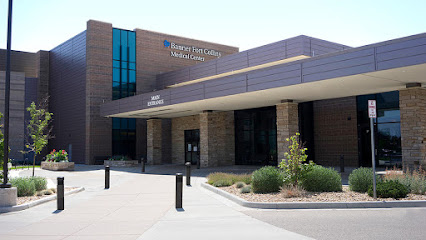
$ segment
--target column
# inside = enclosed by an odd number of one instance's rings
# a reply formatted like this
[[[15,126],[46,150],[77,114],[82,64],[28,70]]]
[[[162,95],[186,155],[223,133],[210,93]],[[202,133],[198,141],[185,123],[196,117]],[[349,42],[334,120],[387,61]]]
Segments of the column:
[[[278,164],[284,157],[284,153],[288,151],[289,142],[285,140],[290,137],[299,131],[298,120],[298,104],[293,102],[292,100],[283,100],[281,103],[276,105],[276,114],[277,136],[277,154]]]
[[[417,168],[420,164],[426,169],[426,89],[419,87],[411,87],[413,88],[408,88],[399,92],[400,99],[399,100],[400,105],[401,127],[402,162],[404,166],[412,168],[412,167]]]
[[[155,165],[162,164],[162,120],[160,119],[151,119],[147,120],[147,163],[151,165]]]

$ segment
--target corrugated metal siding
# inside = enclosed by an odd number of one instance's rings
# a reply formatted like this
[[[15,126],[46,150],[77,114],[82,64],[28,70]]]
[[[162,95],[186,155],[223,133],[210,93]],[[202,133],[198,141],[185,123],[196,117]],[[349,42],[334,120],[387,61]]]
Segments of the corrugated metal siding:
[[[50,97],[50,111],[53,112],[54,126],[53,131],[55,138],[51,140],[50,148],[61,149],[68,149],[68,144],[72,144],[73,148],[72,156],[72,160],[78,163],[84,163],[85,143],[85,118],[86,98],[85,94],[86,86],[86,32],[83,32],[78,35],[58,46],[50,51],[50,83],[49,87]]]

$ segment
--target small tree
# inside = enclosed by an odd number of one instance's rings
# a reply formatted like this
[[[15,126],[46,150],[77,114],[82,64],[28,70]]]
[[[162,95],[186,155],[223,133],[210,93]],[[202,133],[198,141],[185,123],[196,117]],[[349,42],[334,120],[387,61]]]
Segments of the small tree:
[[[44,147],[48,144],[48,140],[51,138],[51,134],[52,128],[49,128],[49,125],[52,120],[52,116],[53,114],[47,111],[47,105],[48,97],[42,101],[42,103],[37,107],[33,101],[30,106],[26,109],[30,114],[31,118],[27,126],[28,134],[30,139],[27,139],[28,143],[24,146],[29,150],[25,152],[34,152],[33,161],[33,169],[32,176],[34,176],[34,172],[36,155],[40,154]]]
[[[302,147],[304,145],[299,143],[299,139],[300,133],[296,133],[296,134],[285,140],[290,143],[289,147],[289,152],[284,153],[285,158],[280,162],[279,167],[285,171],[287,177],[286,181],[294,185],[298,185],[299,181],[302,179],[304,174],[312,169],[312,166],[315,165],[312,161],[308,164],[304,164],[307,160],[308,155],[306,154],[307,148]]]
[[[2,132],[1,129],[3,126],[4,125],[0,125],[0,164],[3,164],[4,152],[4,137]],[[2,113],[0,113],[0,122],[2,118],[3,117]]]

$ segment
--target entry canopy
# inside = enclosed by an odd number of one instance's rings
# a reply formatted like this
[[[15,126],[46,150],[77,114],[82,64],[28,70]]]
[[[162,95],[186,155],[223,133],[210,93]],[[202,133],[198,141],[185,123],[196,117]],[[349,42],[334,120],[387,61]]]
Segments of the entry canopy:
[[[163,90],[138,95],[106,103],[101,106],[101,115],[107,117],[134,118],[171,118],[198,114],[204,110],[227,111],[253,108],[276,105],[283,99],[291,99],[297,102],[302,102],[392,91],[405,89],[407,84],[414,83],[426,84],[426,33],[407,37],[309,58],[298,58],[293,61],[287,61],[276,65],[261,67],[252,70],[221,76],[204,81],[195,81],[191,84],[167,88]]]

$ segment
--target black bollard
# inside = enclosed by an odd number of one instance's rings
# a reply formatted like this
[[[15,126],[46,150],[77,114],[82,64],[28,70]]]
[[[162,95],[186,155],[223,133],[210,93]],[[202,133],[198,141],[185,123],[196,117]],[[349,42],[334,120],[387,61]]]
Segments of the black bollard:
[[[198,159],[197,164],[197,169],[200,169],[200,159]]]
[[[57,210],[64,210],[64,177],[58,177],[57,180]]]
[[[344,155],[340,155],[340,172],[345,172],[344,159]]]
[[[191,164],[192,163],[188,162],[184,165],[186,165],[186,185],[189,186],[191,185],[190,181],[191,175]]]
[[[105,189],[109,189],[110,187],[110,168],[109,166],[105,166]]]
[[[141,163],[142,167],[141,172],[144,173],[145,171],[145,162],[143,158],[142,159]]]
[[[182,199],[183,181],[183,177],[182,173],[176,173],[176,197],[175,206],[178,210],[178,208],[182,208]]]

